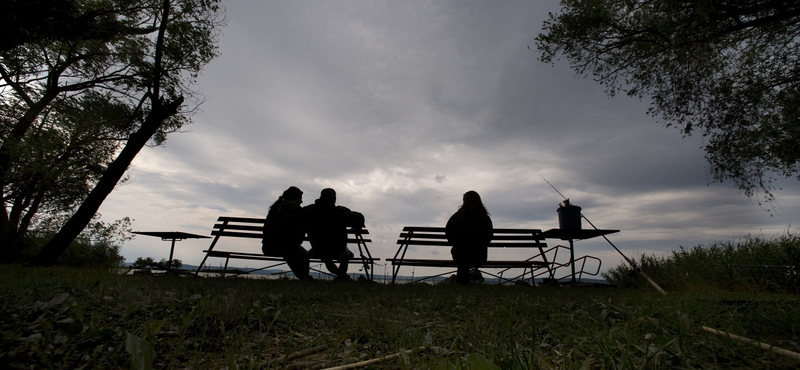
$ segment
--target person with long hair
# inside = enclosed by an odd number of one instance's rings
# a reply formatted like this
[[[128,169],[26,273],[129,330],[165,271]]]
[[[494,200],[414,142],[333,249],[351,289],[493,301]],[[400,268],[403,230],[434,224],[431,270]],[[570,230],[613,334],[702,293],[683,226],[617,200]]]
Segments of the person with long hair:
[[[303,192],[295,186],[291,186],[271,205],[266,219],[262,242],[262,252],[266,255],[283,257],[295,276],[299,279],[310,279],[309,270],[309,260],[308,251],[301,245],[304,239],[305,232],[301,225],[295,225],[287,222],[287,218],[301,211],[302,197]]]
[[[452,245],[451,254],[457,266],[456,282],[463,284],[470,283],[470,269],[479,267],[488,260],[488,246],[493,236],[493,225],[489,213],[482,202],[479,194],[474,191],[468,191],[463,196],[463,203],[459,208],[456,213],[451,216],[446,225],[445,231],[447,239]]]

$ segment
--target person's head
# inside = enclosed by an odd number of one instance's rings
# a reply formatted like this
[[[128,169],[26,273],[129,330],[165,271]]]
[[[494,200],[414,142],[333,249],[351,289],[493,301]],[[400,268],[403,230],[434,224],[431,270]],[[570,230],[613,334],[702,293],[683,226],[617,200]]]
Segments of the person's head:
[[[289,200],[300,201],[302,204],[302,198],[303,192],[298,188],[294,186],[292,186],[283,192],[282,196],[285,200]]]
[[[326,188],[321,191],[320,198],[321,200],[328,201],[334,203],[336,202],[336,193],[334,189],[330,188]]]
[[[298,204],[302,204],[302,196],[303,192],[298,188],[294,186],[292,186],[283,192],[283,194],[269,207],[271,208],[275,207],[275,206],[283,201],[295,202]]]
[[[463,194],[463,204],[460,206],[459,211],[470,212],[474,212],[484,214],[488,214],[488,212],[483,204],[479,194],[476,192],[471,190]]]

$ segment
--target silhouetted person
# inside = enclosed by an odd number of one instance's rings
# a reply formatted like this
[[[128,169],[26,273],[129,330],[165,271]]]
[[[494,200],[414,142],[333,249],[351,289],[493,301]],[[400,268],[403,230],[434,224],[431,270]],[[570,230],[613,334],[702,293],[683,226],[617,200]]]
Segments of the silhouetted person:
[[[296,277],[300,279],[309,279],[309,259],[308,252],[301,246],[305,233],[301,225],[292,224],[286,221],[288,217],[301,211],[302,196],[303,192],[299,188],[291,186],[271,205],[266,219],[262,242],[262,251],[265,255],[283,257]]]
[[[463,203],[458,210],[447,222],[445,231],[447,239],[452,245],[451,252],[453,259],[458,264],[456,278],[457,283],[468,284],[470,280],[470,268],[478,268],[488,260],[488,246],[493,236],[493,225],[489,214],[482,202],[478,193],[474,191],[468,191],[463,196]]]
[[[328,270],[342,280],[348,279],[347,272],[349,260],[355,256],[347,247],[348,234],[347,227],[359,228],[364,226],[364,217],[361,213],[355,212],[343,206],[336,206],[336,194],[333,189],[327,188],[321,191],[320,198],[316,200],[314,204],[304,207],[302,211],[291,217],[291,221],[302,224],[307,232],[311,244],[310,257],[323,259]],[[338,267],[334,264],[334,260],[340,263]]]

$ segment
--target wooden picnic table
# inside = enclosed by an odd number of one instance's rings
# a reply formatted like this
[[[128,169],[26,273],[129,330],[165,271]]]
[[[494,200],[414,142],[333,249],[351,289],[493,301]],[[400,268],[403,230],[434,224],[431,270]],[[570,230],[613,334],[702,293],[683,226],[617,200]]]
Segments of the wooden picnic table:
[[[147,232],[135,231],[132,233],[143,235],[159,237],[163,240],[171,240],[171,246],[169,258],[167,266],[171,268],[172,264],[175,242],[186,239],[190,239],[211,238],[207,236],[175,231],[169,232]]]

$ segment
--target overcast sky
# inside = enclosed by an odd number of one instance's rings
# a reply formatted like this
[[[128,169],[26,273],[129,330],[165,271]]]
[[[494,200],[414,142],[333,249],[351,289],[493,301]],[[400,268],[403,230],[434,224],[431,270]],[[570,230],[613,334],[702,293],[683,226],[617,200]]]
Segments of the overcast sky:
[[[761,206],[738,191],[731,182],[712,184],[699,137],[686,137],[646,115],[648,102],[623,96],[608,98],[599,83],[576,76],[564,59],[554,65],[539,63],[534,40],[549,12],[559,12],[558,1],[262,1],[224,0],[228,20],[219,42],[221,55],[205,68],[197,86],[206,99],[185,133],[171,135],[163,147],[144,148],[129,169],[130,182],[117,187],[100,209],[105,221],[131,216],[136,231],[180,231],[208,235],[218,216],[264,217],[270,204],[290,185],[304,190],[304,204],[312,204],[324,187],[336,189],[339,204],[363,213],[373,241],[370,247],[373,257],[391,258],[396,250],[395,240],[404,226],[443,226],[460,204],[463,193],[472,189],[480,193],[497,228],[558,228],[556,209],[562,199],[541,177],[548,179],[599,228],[622,230],[608,238],[630,258],[645,254],[666,255],[677,248],[754,235],[772,236],[796,230],[800,212],[800,185],[787,180],[775,206]],[[121,249],[129,263],[140,257],[168,258],[169,242],[140,235]],[[622,257],[602,238],[576,242],[576,254],[601,257],[603,271],[623,263]],[[198,264],[211,239],[178,241],[174,256],[189,264]],[[228,240],[216,248],[260,252],[258,240]],[[414,256],[449,256],[449,252],[420,248]]]

